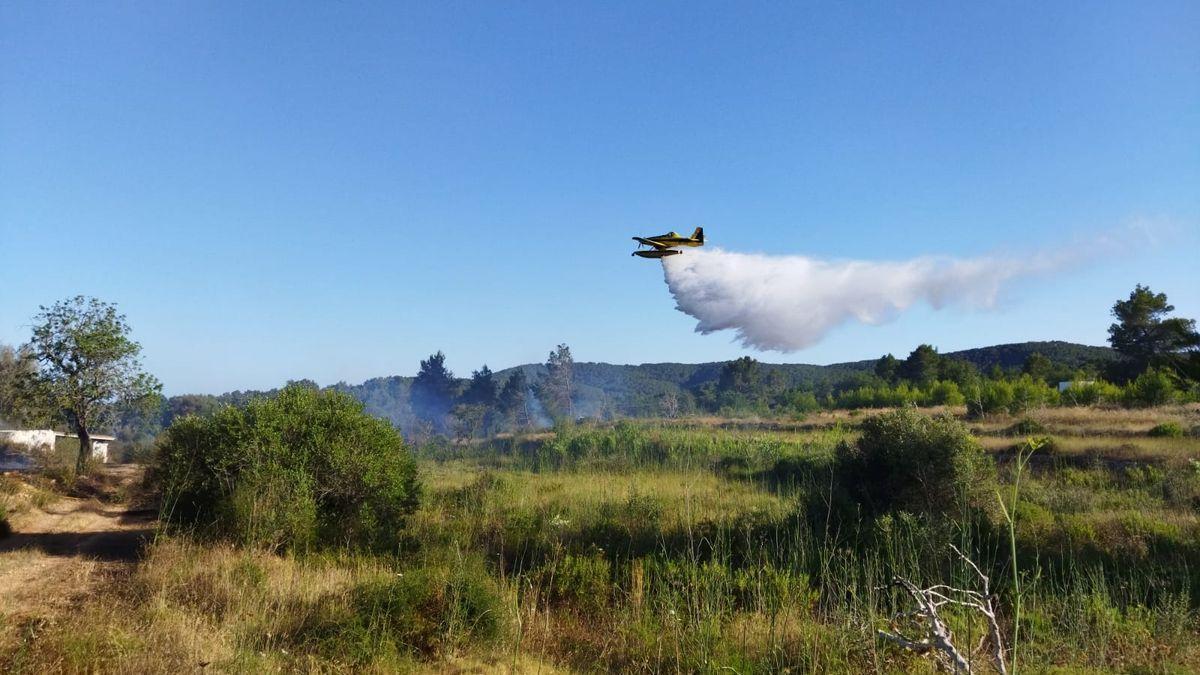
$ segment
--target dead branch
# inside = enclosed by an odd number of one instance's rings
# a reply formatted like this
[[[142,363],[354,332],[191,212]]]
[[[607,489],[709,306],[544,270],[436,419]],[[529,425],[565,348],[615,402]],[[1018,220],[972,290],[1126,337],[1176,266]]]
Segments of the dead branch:
[[[950,548],[976,573],[981,585],[980,590],[962,589],[943,584],[939,584],[922,589],[903,577],[893,577],[892,585],[903,588],[917,605],[915,610],[897,613],[890,622],[891,630],[877,630],[878,637],[918,653],[933,653],[943,667],[955,673],[972,674],[970,652],[963,654],[954,643],[953,633],[940,615],[939,610],[948,604],[975,611],[982,615],[988,623],[988,635],[981,640],[975,651],[982,649],[987,642],[992,646],[991,658],[999,675],[1007,675],[1003,641],[990,588],[990,581],[980,568],[956,547]],[[912,625],[921,630],[921,637],[912,637],[902,632],[900,625]]]

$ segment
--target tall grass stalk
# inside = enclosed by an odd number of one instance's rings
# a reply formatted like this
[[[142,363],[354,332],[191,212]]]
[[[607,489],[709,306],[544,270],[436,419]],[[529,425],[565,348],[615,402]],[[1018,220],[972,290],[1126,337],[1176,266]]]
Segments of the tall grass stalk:
[[[1014,479],[1011,490],[1010,504],[1006,505],[998,490],[996,495],[1008,528],[1014,596],[1013,630],[1010,662],[1012,675],[1017,675],[1018,669],[1019,630],[1021,617],[1022,599],[1020,580],[1020,572],[1017,557],[1016,513],[1020,492],[1020,479],[1032,454],[1044,445],[1045,440],[1040,438],[1029,438],[1021,449],[1017,450]]]

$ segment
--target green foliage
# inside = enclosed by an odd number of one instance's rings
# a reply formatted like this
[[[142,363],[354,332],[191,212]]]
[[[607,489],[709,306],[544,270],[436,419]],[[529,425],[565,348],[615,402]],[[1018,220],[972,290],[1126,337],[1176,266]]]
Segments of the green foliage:
[[[495,405],[498,394],[498,388],[491,370],[485,363],[480,370],[473,371],[472,376],[465,389],[459,398],[460,403],[471,405],[481,405],[489,407]]]
[[[933,382],[938,376],[940,361],[940,357],[935,347],[927,344],[923,344],[914,349],[899,368],[899,377],[920,386],[926,386]]]
[[[862,424],[862,434],[856,444],[844,443],[837,449],[836,470],[841,484],[869,515],[899,511],[938,516],[960,516],[967,508],[977,508],[991,502],[992,466],[978,443],[961,423],[947,416],[929,417],[908,408],[867,418]]]
[[[1123,404],[1129,407],[1144,407],[1162,405],[1172,402],[1178,395],[1173,379],[1168,373],[1161,369],[1152,368],[1140,374],[1122,389],[1121,398]]]
[[[387,576],[358,583],[349,590],[348,597],[327,594],[305,610],[303,621],[277,638],[294,649],[312,649],[339,662],[363,665],[394,660],[396,655],[430,657],[468,646],[487,646],[503,635],[507,628],[507,610],[501,589],[477,557],[472,556],[442,565],[427,565],[409,569]]]
[[[1182,352],[1200,349],[1200,333],[1196,332],[1196,320],[1166,316],[1176,308],[1167,302],[1167,296],[1163,293],[1156,294],[1147,287],[1138,284],[1126,300],[1116,302],[1112,309],[1112,316],[1118,320],[1108,328],[1109,340],[1113,348],[1125,358],[1125,374],[1140,373],[1153,366],[1171,366],[1179,363]]]
[[[1044,424],[1029,418],[1023,418],[1011,426],[1006,432],[1010,435],[1027,436],[1045,434],[1047,430]]]
[[[159,448],[153,474],[163,493],[163,517],[170,522],[195,525],[203,531],[254,545],[291,548],[340,545],[386,549],[396,545],[406,516],[416,507],[419,489],[415,465],[400,437],[387,423],[365,414],[360,403],[341,393],[291,385],[272,399],[258,399],[240,407],[227,407],[206,418],[191,416],[177,420],[166,432]]]
[[[142,370],[139,358],[141,347],[129,337],[131,330],[124,317],[117,312],[116,306],[96,299],[78,296],[43,307],[34,319],[33,334],[27,348],[40,365],[36,388],[54,410],[60,410],[80,438],[76,470],[82,472],[91,453],[88,435],[95,427],[111,424],[118,405],[131,403],[157,393],[161,387],[153,377]]]
[[[880,358],[875,364],[874,369],[874,374],[885,382],[894,383],[899,374],[899,362],[893,355],[889,353]]]
[[[421,362],[419,371],[410,388],[410,404],[416,417],[430,424],[436,433],[445,433],[449,427],[447,417],[458,394],[458,385],[452,373],[445,367],[445,355],[439,351]]]
[[[926,400],[928,405],[934,405],[957,406],[965,403],[965,398],[956,383],[951,381],[934,381],[928,388]]]
[[[1060,402],[1057,390],[1027,374],[1023,374],[1014,380],[983,380],[969,388],[966,394],[968,416],[973,417],[996,413],[1020,414]]]
[[[763,376],[759,362],[748,356],[744,356],[726,363],[721,372],[717,387],[719,391],[745,395],[757,394],[762,386]]]
[[[1148,434],[1153,437],[1181,438],[1186,435],[1184,428],[1178,422],[1172,421],[1168,421],[1156,425],[1149,430]]]
[[[1087,381],[1077,377],[1065,390],[1060,393],[1060,403],[1064,405],[1092,405],[1117,402],[1121,401],[1121,388],[1108,382],[1101,380]]]
[[[566,344],[560,344],[549,354],[546,364],[546,376],[539,385],[539,389],[547,408],[556,421],[563,420],[573,420],[575,416],[574,399],[575,386],[574,361],[569,348]]]
[[[50,420],[54,412],[46,407],[44,397],[39,395],[37,378],[38,370],[37,360],[29,348],[15,349],[8,345],[0,345],[0,423],[19,425],[44,425]]]

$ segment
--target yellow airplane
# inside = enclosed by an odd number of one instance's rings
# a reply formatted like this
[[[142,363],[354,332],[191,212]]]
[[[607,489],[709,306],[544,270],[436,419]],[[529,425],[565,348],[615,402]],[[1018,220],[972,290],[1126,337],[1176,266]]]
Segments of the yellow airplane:
[[[687,237],[673,231],[666,234],[650,237],[632,237],[640,246],[649,246],[652,250],[645,251],[641,250],[635,251],[632,255],[648,258],[660,258],[683,253],[676,247],[698,247],[704,245],[704,235],[702,227],[697,227],[691,236]]]

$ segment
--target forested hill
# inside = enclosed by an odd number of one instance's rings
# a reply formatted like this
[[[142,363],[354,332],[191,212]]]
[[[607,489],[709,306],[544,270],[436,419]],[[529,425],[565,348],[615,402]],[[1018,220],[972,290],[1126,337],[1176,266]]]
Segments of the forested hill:
[[[581,414],[594,415],[608,408],[626,415],[645,409],[664,394],[672,391],[691,390],[718,379],[724,362],[693,364],[666,363],[631,365],[581,362],[576,364],[577,404]],[[997,366],[1004,369],[1020,369],[1031,354],[1038,353],[1055,363],[1074,368],[1106,364],[1116,357],[1111,348],[1056,341],[1043,341],[999,345],[945,353],[943,357],[968,361],[984,372]],[[777,373],[785,387],[795,387],[821,391],[835,388],[874,371],[876,359],[826,365],[798,364],[762,364],[763,373]],[[541,372],[542,366],[522,366],[528,375],[535,376]]]
[[[581,416],[654,414],[664,394],[693,392],[719,378],[724,362],[692,364],[662,363],[626,365],[577,361],[575,365],[575,412]],[[971,362],[983,372],[998,366],[1005,369],[1019,369],[1031,354],[1038,353],[1059,364],[1072,368],[1102,365],[1116,357],[1110,348],[1054,341],[998,345],[946,353],[942,356]],[[778,378],[781,386],[827,391],[858,381],[873,371],[875,359],[827,365],[797,364],[762,364],[763,373]],[[409,428],[413,421],[409,400],[411,376],[388,376],[368,380],[360,384],[340,383],[331,387],[349,393],[363,402],[368,412],[390,420],[402,428]],[[232,392],[218,397],[204,396],[173,397],[171,408],[182,408],[184,412],[221,403],[238,403],[263,392]],[[530,382],[536,383],[545,372],[543,364],[528,364],[496,372],[497,380],[502,382],[517,369],[523,369]]]

